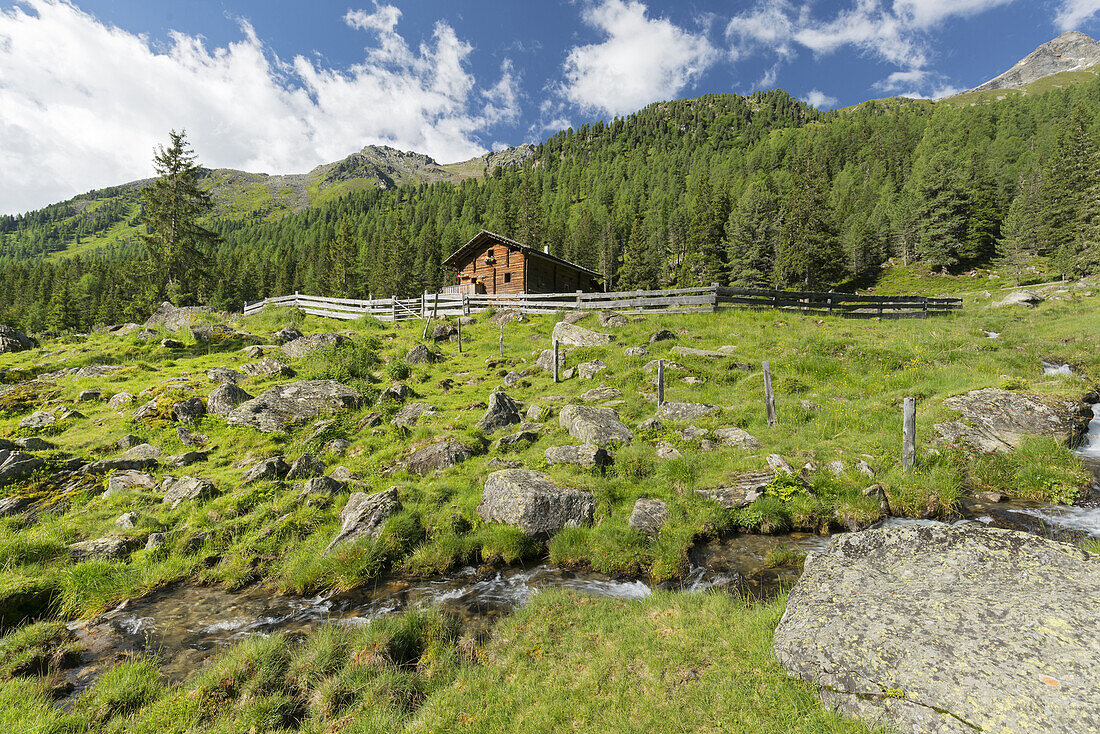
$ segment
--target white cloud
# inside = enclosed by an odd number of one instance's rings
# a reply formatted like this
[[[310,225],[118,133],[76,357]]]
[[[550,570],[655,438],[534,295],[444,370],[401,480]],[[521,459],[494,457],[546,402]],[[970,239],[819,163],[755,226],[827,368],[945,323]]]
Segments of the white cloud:
[[[794,8],[787,0],[777,0],[773,2],[760,2],[751,10],[733,17],[727,25],[725,33],[731,44],[729,52],[731,60],[736,61],[755,48],[765,46],[782,58],[791,58],[796,54],[791,44],[795,30]]]
[[[361,63],[334,70],[301,55],[284,62],[269,50],[245,21],[241,23],[242,38],[222,48],[208,49],[201,38],[171,32],[166,45],[103,23],[64,0],[22,0],[21,4],[0,13],[0,170],[0,211],[23,211],[87,190],[151,175],[153,146],[166,141],[169,129],[185,127],[203,165],[279,173],[300,172],[342,157],[366,144],[385,144],[426,153],[442,161],[461,160],[486,152],[477,139],[488,125],[517,117],[517,78],[508,60],[502,65],[500,81],[483,89],[465,67],[472,49],[445,23],[436,23],[431,39],[412,49],[396,31],[401,12],[395,7],[375,4],[373,12],[348,11],[345,22],[374,36]]]
[[[585,23],[603,32],[608,37],[600,43],[574,47],[569,51],[564,68],[566,80],[561,91],[569,101],[586,110],[602,111],[613,115],[626,114],[655,101],[675,97],[717,59],[717,53],[704,36],[690,33],[664,18],[648,18],[646,6],[633,0],[603,0],[586,8],[583,14]]]
[[[835,107],[838,102],[836,97],[830,96],[819,90],[815,89],[809,92],[807,96],[806,101],[815,108],[822,109]]]
[[[1086,21],[1090,19],[1100,11],[1100,0],[1064,0],[1055,19],[1055,26],[1063,31],[1075,30]]]
[[[904,19],[907,25],[924,28],[932,26],[952,16],[972,16],[996,7],[1009,4],[1016,0],[895,0],[893,4],[894,13],[900,18]]]

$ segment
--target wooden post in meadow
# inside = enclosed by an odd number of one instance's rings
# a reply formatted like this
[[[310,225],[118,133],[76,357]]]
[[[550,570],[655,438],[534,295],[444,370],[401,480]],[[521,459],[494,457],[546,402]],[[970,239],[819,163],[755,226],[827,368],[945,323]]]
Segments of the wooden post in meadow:
[[[462,343],[462,317],[460,316],[456,321],[457,336],[458,342],[458,352],[462,353],[463,348]]]
[[[915,463],[916,445],[916,397],[905,397],[903,404],[902,458],[903,469],[911,469]]]
[[[504,355],[504,321],[500,325],[499,348],[499,352],[501,357],[505,356]]]
[[[558,340],[554,338],[553,343],[553,380],[555,384],[559,382],[559,363],[560,345]]]
[[[657,359],[657,403],[659,408],[664,405],[665,399],[664,359]]]
[[[770,426],[774,426],[778,423],[776,414],[771,375],[770,361],[763,361],[763,369],[765,392],[765,404],[767,421]]]
[[[397,299],[394,295],[391,299],[391,318],[396,327],[397,319]]]
[[[422,336],[422,341],[427,338],[428,331],[432,321],[432,315],[429,314],[425,320],[425,324]]]

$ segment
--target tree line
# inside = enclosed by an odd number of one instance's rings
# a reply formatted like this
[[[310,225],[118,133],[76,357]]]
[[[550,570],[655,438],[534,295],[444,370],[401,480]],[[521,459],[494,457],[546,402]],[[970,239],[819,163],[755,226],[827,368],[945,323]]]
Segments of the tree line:
[[[175,281],[148,277],[158,251],[135,243],[92,255],[53,262],[7,256],[0,260],[0,319],[31,328],[87,328],[102,322],[142,318],[164,297],[238,311],[246,301],[295,292],[347,297],[412,296],[450,281],[439,263],[483,227],[599,271],[613,290],[712,284],[767,287],[848,288],[871,285],[889,259],[938,272],[952,272],[999,261],[1019,273],[1037,258],[1046,258],[1052,271],[1070,276],[1100,271],[1100,153],[1097,146],[1100,81],[975,106],[896,99],[864,103],[845,111],[821,113],[778,90],[746,96],[714,95],[651,105],[633,115],[559,132],[538,146],[535,156],[523,165],[496,168],[487,178],[356,192],[275,221],[204,219],[203,264]]]

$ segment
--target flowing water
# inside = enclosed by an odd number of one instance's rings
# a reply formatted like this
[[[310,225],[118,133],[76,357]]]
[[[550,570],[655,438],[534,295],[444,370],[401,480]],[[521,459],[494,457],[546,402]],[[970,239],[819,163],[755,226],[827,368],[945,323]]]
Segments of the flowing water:
[[[248,636],[281,632],[298,635],[326,622],[350,625],[366,624],[376,617],[410,608],[432,606],[459,617],[468,631],[480,632],[545,588],[564,588],[601,597],[642,598],[652,593],[653,587],[637,579],[620,579],[594,572],[560,569],[543,563],[498,569],[466,567],[438,579],[409,581],[390,577],[349,593],[304,597],[277,595],[261,588],[232,592],[220,588],[181,585],[129,602],[89,623],[71,625],[87,652],[83,666],[68,672],[76,693],[98,678],[104,669],[128,654],[140,652],[157,655],[168,680],[183,680],[214,654]],[[690,570],[681,581],[659,587],[694,592],[723,589],[763,598],[796,581],[801,570],[794,566],[769,567],[768,553],[788,547],[805,552],[822,551],[831,543],[829,537],[795,533],[781,536],[746,535],[702,544],[691,551]],[[1100,536],[1100,507],[1056,506],[1028,502],[993,503],[974,500],[964,503],[961,522],[978,522],[1069,541]],[[1083,441],[1076,451],[1100,479],[1100,403]],[[942,524],[930,520],[890,518],[883,525]]]
[[[1043,360],[1041,362],[1043,369],[1043,374],[1046,376],[1070,376],[1074,374],[1071,365],[1067,364],[1056,364]]]

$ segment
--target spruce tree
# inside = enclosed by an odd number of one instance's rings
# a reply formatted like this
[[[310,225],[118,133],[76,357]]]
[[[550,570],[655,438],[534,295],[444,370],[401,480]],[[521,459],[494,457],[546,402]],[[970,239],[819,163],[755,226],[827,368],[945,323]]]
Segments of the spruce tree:
[[[208,277],[212,251],[221,238],[198,223],[199,219],[214,208],[212,196],[197,185],[202,173],[193,151],[188,145],[185,131],[170,131],[170,145],[166,148],[160,146],[154,157],[154,167],[158,177],[142,190],[142,221],[148,229],[141,239],[152,266],[152,278],[145,283],[145,289],[154,294],[154,301],[166,297],[179,305],[194,302],[203,296],[204,280]]]
[[[741,197],[735,209],[730,213],[726,227],[727,234],[725,240],[728,269],[726,280],[730,285],[748,287],[765,287],[771,283],[775,257],[775,242],[779,200],[768,179],[762,176],[753,180]]]
[[[997,253],[1001,261],[1013,274],[1017,286],[1021,285],[1021,277],[1025,267],[1038,253],[1040,246],[1040,232],[1042,228],[1042,173],[1038,167],[1033,167],[1028,173],[1021,177],[1017,193],[1012,202],[1001,228],[1002,235],[997,244]]]
[[[774,280],[777,286],[812,289],[832,284],[844,273],[843,251],[837,234],[833,211],[826,194],[827,181],[822,170],[804,161],[800,161],[795,164],[789,192],[785,199],[777,235]]]

